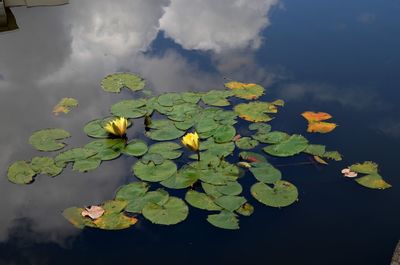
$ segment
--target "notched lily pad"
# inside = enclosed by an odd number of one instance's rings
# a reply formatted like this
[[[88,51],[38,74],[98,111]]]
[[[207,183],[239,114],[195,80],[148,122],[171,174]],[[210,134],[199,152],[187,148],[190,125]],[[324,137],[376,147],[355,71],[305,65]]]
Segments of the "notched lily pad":
[[[149,150],[149,154],[159,154],[165,159],[170,159],[170,160],[179,158],[182,154],[181,150],[182,146],[174,142],[163,142],[159,143],[156,143],[150,146]]]
[[[248,121],[255,122],[267,122],[272,120],[274,118],[269,115],[269,114],[278,112],[278,110],[277,106],[272,103],[257,101],[256,102],[244,103],[239,104],[234,107],[234,111],[238,113],[239,117]]]
[[[104,91],[114,93],[118,93],[120,92],[122,88],[127,88],[133,91],[137,91],[143,89],[146,83],[144,79],[143,80],[140,76],[130,73],[116,73],[107,76],[102,80],[101,85]]]
[[[63,168],[56,165],[54,159],[50,157],[34,157],[31,161],[30,167],[37,173],[40,174],[45,174],[54,177],[58,175],[62,172]]]
[[[74,98],[68,98],[68,97],[60,100],[60,102],[53,108],[53,112],[56,116],[57,115],[60,113],[68,114],[71,110],[73,108],[78,106],[78,100],[77,100]]]
[[[126,145],[122,151],[124,154],[137,157],[141,156],[147,153],[148,149],[147,143],[142,140],[138,139],[133,139]]]
[[[255,148],[259,143],[258,141],[249,137],[243,137],[236,141],[235,142],[236,146],[240,149],[245,150],[249,150]]]
[[[285,207],[290,205],[297,201],[298,197],[298,192],[296,187],[292,184],[286,181],[281,181],[276,182],[273,187],[271,187],[261,182],[254,184],[251,188],[251,193],[255,199],[264,204],[268,206],[275,207]]]
[[[70,133],[62,129],[43,129],[45,130],[40,130],[35,132],[29,139],[29,143],[35,148],[40,151],[54,151],[59,150],[65,147],[66,143],[58,142],[58,140],[63,140],[70,137]]]
[[[215,203],[219,206],[231,212],[236,210],[240,207],[245,203],[248,201],[244,198],[245,197],[239,196],[225,195],[215,199]]]
[[[169,197],[169,200],[163,205],[159,205],[155,203],[147,203],[144,207],[142,211],[143,216],[147,219],[153,223],[163,225],[172,225],[177,224],[183,221],[187,218],[189,211],[188,207],[183,200],[175,197]]]
[[[281,180],[282,176],[280,171],[268,163],[253,163],[251,168],[250,169],[250,170],[256,179],[261,182],[269,184],[273,184],[280,180]]]
[[[177,172],[177,168],[176,164],[169,160],[165,160],[164,162],[158,165],[156,165],[152,162],[146,164],[141,161],[138,161],[133,167],[133,171],[135,175],[136,176],[140,179],[146,181],[155,182],[159,182],[165,180],[169,178]]]
[[[217,210],[222,210],[222,208],[214,203],[213,199],[206,194],[192,190],[189,190],[186,194],[185,199],[190,205],[196,208],[212,211]]]
[[[257,99],[264,94],[264,90],[265,90],[262,86],[252,83],[243,83],[239,82],[234,81],[226,83],[225,82],[225,87],[226,87],[232,90],[235,96],[241,98],[251,100]]]
[[[239,229],[239,221],[236,214],[233,213],[229,211],[222,211],[218,214],[213,214],[208,216],[207,221],[214,226],[219,228],[231,230],[235,230]]]
[[[32,169],[30,164],[26,161],[16,161],[16,162],[12,164],[9,168],[7,173],[9,181],[16,184],[28,184],[34,181],[34,177],[37,173]]]
[[[270,145],[262,149],[266,152],[271,155],[281,157],[286,157],[295,155],[300,153],[306,149],[308,145],[308,140],[302,136],[300,135],[292,135],[291,137],[286,140],[283,141],[278,144],[272,145]]]

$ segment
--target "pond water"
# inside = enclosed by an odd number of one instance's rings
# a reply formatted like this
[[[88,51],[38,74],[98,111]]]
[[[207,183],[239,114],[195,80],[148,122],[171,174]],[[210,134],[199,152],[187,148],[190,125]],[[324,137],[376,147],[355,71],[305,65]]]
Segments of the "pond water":
[[[400,51],[400,2],[389,0],[322,1],[268,0],[231,1],[135,0],[95,0],[75,1],[63,7],[17,8],[12,10],[21,29],[0,34],[0,170],[0,264],[113,264],[124,263],[147,264],[369,264],[389,264],[400,233],[398,158],[400,147]],[[153,225],[144,219],[130,229],[121,231],[79,230],[71,226],[60,213],[67,207],[97,204],[112,198],[118,186],[136,179],[129,172],[135,158],[123,158],[102,164],[98,170],[83,174],[66,170],[56,178],[39,177],[30,185],[20,186],[8,182],[6,174],[9,165],[16,160],[27,159],[39,154],[27,142],[32,132],[44,128],[64,128],[74,136],[68,142],[70,146],[80,146],[90,141],[81,129],[87,121],[109,115],[109,105],[132,96],[127,90],[117,95],[103,92],[99,83],[105,75],[120,71],[137,72],[148,81],[148,87],[157,93],[172,91],[223,89],[225,78],[261,84],[267,89],[265,100],[284,99],[286,105],[271,123],[274,129],[305,135],[310,141],[327,145],[332,150],[339,150],[344,156],[343,162],[332,162],[326,167],[311,165],[289,166],[295,162],[308,161],[305,156],[271,162],[288,164],[279,168],[287,180],[299,188],[299,201],[290,207],[279,209],[265,207],[251,198],[247,189],[253,181],[245,184],[245,195],[256,208],[251,218],[240,218],[240,231],[227,231],[212,227],[206,221],[206,214],[191,207],[188,220],[178,225],[169,227]],[[340,170],[349,165],[368,160],[376,161],[384,178],[394,186],[384,191],[367,189],[341,176]],[[339,127],[330,134],[307,134],[305,120],[299,115],[306,110],[329,112]],[[81,104],[69,114],[56,117],[51,113],[53,108],[62,97],[75,97]],[[129,135],[134,137],[142,132],[144,126],[134,124]]]

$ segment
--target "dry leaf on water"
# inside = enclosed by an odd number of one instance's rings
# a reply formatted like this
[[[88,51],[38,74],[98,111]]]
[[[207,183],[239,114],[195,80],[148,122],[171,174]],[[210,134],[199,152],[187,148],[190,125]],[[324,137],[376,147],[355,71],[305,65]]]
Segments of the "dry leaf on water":
[[[342,170],[341,173],[346,177],[350,178],[354,178],[358,176],[358,174],[357,173],[350,170],[350,168],[346,168]]]
[[[81,214],[82,214],[83,218],[84,217],[88,216],[93,220],[100,218],[103,215],[105,211],[102,207],[98,206],[88,206],[90,207],[86,207],[85,210],[83,210]]]
[[[328,133],[334,130],[337,126],[337,124],[333,123],[325,122],[321,122],[331,118],[333,117],[329,114],[324,112],[314,112],[308,111],[302,113],[302,116],[309,122],[307,132],[314,133],[314,132],[323,133]]]

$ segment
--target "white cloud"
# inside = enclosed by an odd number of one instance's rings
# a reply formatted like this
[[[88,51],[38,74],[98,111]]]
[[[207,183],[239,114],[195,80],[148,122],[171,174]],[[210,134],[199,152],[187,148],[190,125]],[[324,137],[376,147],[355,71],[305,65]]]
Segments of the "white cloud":
[[[218,52],[228,49],[251,47],[257,48],[260,44],[262,40],[260,34],[261,30],[268,26],[270,23],[267,16],[269,11],[274,5],[278,3],[278,0],[221,0],[217,1],[211,0],[193,0],[189,2],[184,0],[173,0],[169,6],[165,8],[166,12],[160,21],[161,29],[165,31],[166,35],[182,46],[187,49],[210,50]]]

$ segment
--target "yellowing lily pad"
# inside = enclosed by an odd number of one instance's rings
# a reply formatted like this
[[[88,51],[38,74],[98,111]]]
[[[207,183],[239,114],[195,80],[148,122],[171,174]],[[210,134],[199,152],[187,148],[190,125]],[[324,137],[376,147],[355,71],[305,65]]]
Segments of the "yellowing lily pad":
[[[243,119],[253,122],[266,122],[270,121],[274,118],[268,114],[278,113],[278,109],[277,106],[271,103],[266,102],[256,101],[257,102],[243,103],[239,104],[234,107],[234,111]]]
[[[130,73],[114,73],[116,74],[109,75],[102,80],[101,85],[104,91],[114,93],[118,93],[120,92],[122,88],[127,88],[133,91],[137,91],[143,89],[146,83],[140,76]]]
[[[378,173],[374,173],[372,174],[366,175],[366,176],[355,179],[356,182],[361,185],[368,188],[373,189],[385,189],[393,187],[390,184],[383,180],[383,179]]]
[[[248,203],[246,203],[244,204],[236,210],[237,214],[238,212],[239,214],[244,216],[248,216],[252,215],[254,211],[254,207],[250,204]]]
[[[163,205],[159,205],[155,203],[147,203],[144,207],[142,211],[143,216],[147,219],[153,223],[163,225],[173,225],[179,223],[183,221],[187,218],[189,211],[188,207],[183,200],[175,197],[170,197],[168,201]]]
[[[358,173],[367,174],[373,174],[378,173],[378,164],[377,164],[374,162],[370,161],[366,161],[366,162],[355,164],[351,166],[350,165],[350,170]]]
[[[60,100],[60,102],[54,107],[53,112],[56,115],[60,114],[58,113],[62,113],[66,114],[70,112],[72,108],[77,107],[78,105],[78,101],[74,98],[68,98],[68,97]]]
[[[264,204],[268,206],[275,207],[285,207],[290,205],[297,201],[298,196],[298,192],[296,187],[292,184],[286,181],[280,181],[276,182],[273,187],[271,187],[263,183],[259,182],[255,184],[251,187],[251,193],[255,199]]]
[[[225,86],[233,91],[235,96],[241,98],[245,99],[252,100],[256,99],[263,95],[265,90],[262,86],[252,83],[244,83],[233,81],[231,82],[225,83]]]
[[[36,131],[29,139],[29,143],[38,150],[41,151],[54,151],[59,150],[65,147],[66,143],[58,142],[58,140],[62,140],[67,138],[71,135],[66,131],[62,129],[43,129],[45,130]]]

